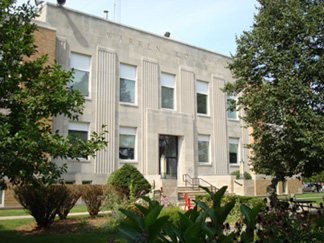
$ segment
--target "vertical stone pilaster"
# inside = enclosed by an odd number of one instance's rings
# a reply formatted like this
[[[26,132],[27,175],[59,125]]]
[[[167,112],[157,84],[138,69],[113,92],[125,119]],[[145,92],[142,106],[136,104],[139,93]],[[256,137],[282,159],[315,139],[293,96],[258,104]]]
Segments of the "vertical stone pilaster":
[[[224,87],[225,81],[223,77],[214,75],[212,77],[212,100],[214,109],[212,113],[213,124],[214,128],[214,146],[213,151],[214,149],[215,173],[217,175],[224,175],[229,173],[227,141],[227,133],[226,129],[227,127],[226,104],[226,98],[224,93],[220,89]]]
[[[195,92],[195,76],[194,72],[181,68],[180,71],[180,79],[177,83],[181,90],[180,95],[180,112],[183,113],[187,113],[193,115],[195,118],[195,109],[196,111],[195,100],[196,95]]]
[[[106,135],[106,140],[109,142],[105,150],[98,151],[96,155],[95,169],[95,173],[109,173],[113,172],[116,168],[116,156],[118,155],[116,145],[116,129],[118,129],[118,119],[116,118],[118,101],[116,99],[118,90],[117,79],[117,59],[116,54],[114,50],[105,49],[99,47],[97,51],[98,60],[97,69],[97,86],[96,109],[96,129],[99,133],[103,124],[107,125],[106,129],[110,132]]]
[[[143,57],[142,62],[142,87],[141,91],[142,103],[142,110],[141,108],[142,116],[142,147],[142,153],[143,157],[141,165],[142,172],[145,176],[148,172],[148,167],[150,162],[153,163],[153,161],[149,161],[148,156],[148,150],[150,141],[149,140],[148,127],[147,129],[148,123],[146,118],[148,109],[159,109],[159,97],[160,97],[159,93],[160,89],[159,84],[159,66],[157,61]]]

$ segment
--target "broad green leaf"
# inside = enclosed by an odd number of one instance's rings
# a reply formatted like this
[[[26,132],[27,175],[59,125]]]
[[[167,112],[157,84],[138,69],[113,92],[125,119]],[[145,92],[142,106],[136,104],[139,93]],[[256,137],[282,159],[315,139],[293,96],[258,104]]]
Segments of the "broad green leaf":
[[[156,207],[147,214],[144,220],[145,226],[147,228],[154,223],[157,219],[163,207],[164,206],[160,206]]]

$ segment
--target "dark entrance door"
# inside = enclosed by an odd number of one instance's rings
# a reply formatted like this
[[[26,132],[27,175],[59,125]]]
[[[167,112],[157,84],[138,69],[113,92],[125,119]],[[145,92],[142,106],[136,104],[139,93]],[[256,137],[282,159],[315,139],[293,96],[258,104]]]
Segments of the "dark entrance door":
[[[177,179],[177,174],[178,154],[178,137],[174,136],[160,135],[159,140],[159,157],[161,160],[161,156],[164,155],[166,160],[166,178],[169,179]],[[159,172],[161,175],[161,163],[159,163]]]

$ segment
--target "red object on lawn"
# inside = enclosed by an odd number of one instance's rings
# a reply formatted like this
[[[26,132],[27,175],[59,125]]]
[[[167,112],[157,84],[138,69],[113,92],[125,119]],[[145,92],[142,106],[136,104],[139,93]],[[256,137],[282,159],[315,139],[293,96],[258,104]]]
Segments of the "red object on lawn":
[[[190,198],[188,197],[188,193],[185,193],[185,197],[184,195],[185,199],[185,205],[184,210],[186,213],[186,209],[189,210],[192,208],[196,207],[195,206],[190,204]]]

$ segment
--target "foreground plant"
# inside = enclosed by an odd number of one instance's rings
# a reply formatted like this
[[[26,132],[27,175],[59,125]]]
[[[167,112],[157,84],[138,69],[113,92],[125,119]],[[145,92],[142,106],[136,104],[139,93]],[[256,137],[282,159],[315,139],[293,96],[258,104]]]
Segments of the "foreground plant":
[[[214,193],[207,188],[203,188],[210,196],[213,202],[211,207],[207,206],[204,202],[197,200],[195,208],[184,213],[178,213],[180,217],[179,221],[175,224],[168,221],[169,216],[158,217],[163,207],[157,201],[153,201],[146,197],[142,198],[149,204],[147,208],[140,205],[135,206],[143,213],[139,217],[130,211],[121,209],[122,212],[127,216],[128,220],[123,222],[118,228],[122,236],[130,242],[181,242],[179,243],[193,242],[197,243],[202,242],[232,242],[239,239],[241,232],[230,231],[230,227],[226,220],[235,203],[234,201],[221,206],[221,201],[226,191],[227,187],[223,187],[218,192]],[[243,242],[249,242],[254,240],[254,234],[250,234],[250,229],[254,229],[258,212],[261,207],[261,205],[251,209],[245,206],[242,210],[244,211],[247,232],[245,232],[241,238]],[[202,210],[198,211],[198,204]]]

